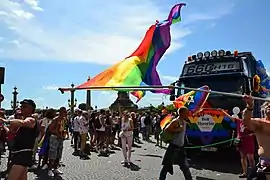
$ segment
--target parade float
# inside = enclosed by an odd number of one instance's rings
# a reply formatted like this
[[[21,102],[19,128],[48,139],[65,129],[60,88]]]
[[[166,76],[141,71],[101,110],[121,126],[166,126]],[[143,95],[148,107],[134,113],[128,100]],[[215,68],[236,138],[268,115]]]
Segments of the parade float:
[[[265,68],[261,60],[257,61],[251,52],[226,51],[222,50],[218,51],[214,50],[211,52],[207,51],[204,53],[200,52],[196,55],[190,56],[183,66],[181,75],[178,80],[174,85],[180,87],[188,87],[199,88],[205,85],[209,86],[212,91],[217,91],[234,94],[239,94],[239,96],[228,96],[225,94],[210,93],[205,102],[198,113],[190,113],[187,131],[186,142],[189,147],[202,147],[200,148],[190,148],[190,150],[194,150],[209,151],[213,152],[231,149],[234,147],[232,139],[236,136],[236,123],[230,120],[230,118],[226,117],[223,112],[218,110],[218,108],[224,109],[230,114],[236,116],[245,108],[245,102],[242,100],[241,95],[251,93],[253,97],[264,98],[268,97],[268,90],[270,85],[269,77],[266,72]],[[184,96],[191,91],[180,88],[177,92],[171,90],[171,96],[170,98],[173,102],[177,98]],[[254,113],[254,117],[261,117],[260,107],[263,101],[255,101]]]

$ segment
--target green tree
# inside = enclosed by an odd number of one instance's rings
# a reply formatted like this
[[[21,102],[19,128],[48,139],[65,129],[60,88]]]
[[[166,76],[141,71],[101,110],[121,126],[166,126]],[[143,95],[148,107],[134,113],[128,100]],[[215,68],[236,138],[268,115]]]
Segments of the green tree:
[[[167,104],[166,109],[170,112],[175,112],[176,110],[175,106],[172,104],[168,105]]]

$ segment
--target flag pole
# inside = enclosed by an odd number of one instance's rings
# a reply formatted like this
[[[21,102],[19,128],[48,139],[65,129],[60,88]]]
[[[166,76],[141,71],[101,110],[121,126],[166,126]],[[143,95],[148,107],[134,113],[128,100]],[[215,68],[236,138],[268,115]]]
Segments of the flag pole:
[[[161,90],[165,90],[180,89],[194,91],[204,92],[214,94],[224,95],[226,96],[237,97],[242,98],[243,96],[242,94],[238,94],[225,92],[216,91],[200,89],[199,88],[181,87],[169,85],[165,86],[159,85],[154,85],[152,86],[92,86],[86,87],[64,88],[60,88],[58,89],[62,94],[66,91],[83,90],[114,90],[133,91],[146,91]],[[254,100],[266,101],[270,101],[270,99],[263,98],[257,97],[253,97]]]

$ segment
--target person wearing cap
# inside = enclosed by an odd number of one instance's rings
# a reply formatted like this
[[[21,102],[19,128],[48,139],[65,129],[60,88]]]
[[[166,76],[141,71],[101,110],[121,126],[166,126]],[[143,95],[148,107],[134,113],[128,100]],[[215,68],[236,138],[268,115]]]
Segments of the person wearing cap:
[[[21,179],[26,180],[27,178],[27,167],[31,167],[33,164],[32,158],[34,145],[35,144],[35,140],[37,136],[37,124],[35,120],[32,116],[32,115],[35,111],[36,107],[36,105],[34,101],[30,99],[24,99],[24,100],[20,102],[21,106],[21,112],[23,119],[16,119],[8,120],[1,118],[0,117],[0,122],[4,122],[6,124],[11,126],[12,127],[17,127],[18,129],[16,133],[16,135],[14,139],[14,145],[12,153],[11,162],[12,165],[9,173],[8,178],[10,180],[17,180]]]
[[[7,126],[3,126],[3,127],[6,132],[6,136],[7,144],[9,152],[7,164],[7,168],[6,171],[2,172],[2,177],[6,177],[6,176],[9,172],[11,168],[12,164],[10,163],[12,155],[12,152],[14,144],[14,140],[16,133],[16,132],[18,128],[16,127]],[[22,119],[21,112],[21,108],[20,110],[19,108],[15,110],[15,114],[12,117],[12,119]]]
[[[177,117],[171,121],[169,125],[164,128],[167,133],[171,133],[175,135],[171,142],[170,142],[163,159],[162,164],[163,166],[161,171],[160,174],[159,180],[165,180],[168,172],[172,175],[173,175],[173,165],[179,165],[179,166],[183,173],[186,180],[192,180],[192,178],[188,163],[187,164],[187,159],[184,147],[185,138],[186,124],[186,120],[188,116],[189,112],[189,111],[186,107],[182,107],[178,109],[178,117]]]

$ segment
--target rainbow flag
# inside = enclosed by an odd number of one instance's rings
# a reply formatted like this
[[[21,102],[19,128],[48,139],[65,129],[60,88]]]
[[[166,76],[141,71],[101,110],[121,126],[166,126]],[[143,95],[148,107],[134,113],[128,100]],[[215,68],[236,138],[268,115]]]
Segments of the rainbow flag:
[[[180,96],[173,102],[174,106],[178,109],[181,107],[185,106],[193,113],[197,112],[205,103],[209,95],[209,93],[207,92],[195,91],[191,91],[187,93]],[[208,86],[205,85],[197,89],[205,90],[209,91],[210,90]]]
[[[81,85],[76,88],[85,88],[93,86],[141,86],[158,85],[162,85],[160,79],[159,75],[156,68],[160,60],[166,51],[170,47],[171,41],[170,26],[175,23],[181,21],[180,14],[180,10],[185,4],[181,3],[174,6],[171,10],[167,20],[160,23],[158,22],[154,25],[150,26],[144,38],[138,48],[129,56],[123,60],[116,64],[110,67],[93,78]],[[143,92],[132,92],[132,96],[133,95],[137,97],[137,102],[145,95],[145,91]],[[171,90],[153,90],[150,92],[156,93],[160,93],[169,94]],[[123,91],[123,89],[115,89],[113,90]]]
[[[137,97],[137,99],[136,103],[137,103],[145,96],[146,92],[147,91],[134,91],[130,93],[132,94],[132,95],[136,97]]]
[[[160,126],[162,130],[164,129],[167,124],[171,122],[173,117],[171,116],[173,115],[169,114],[160,122]]]

